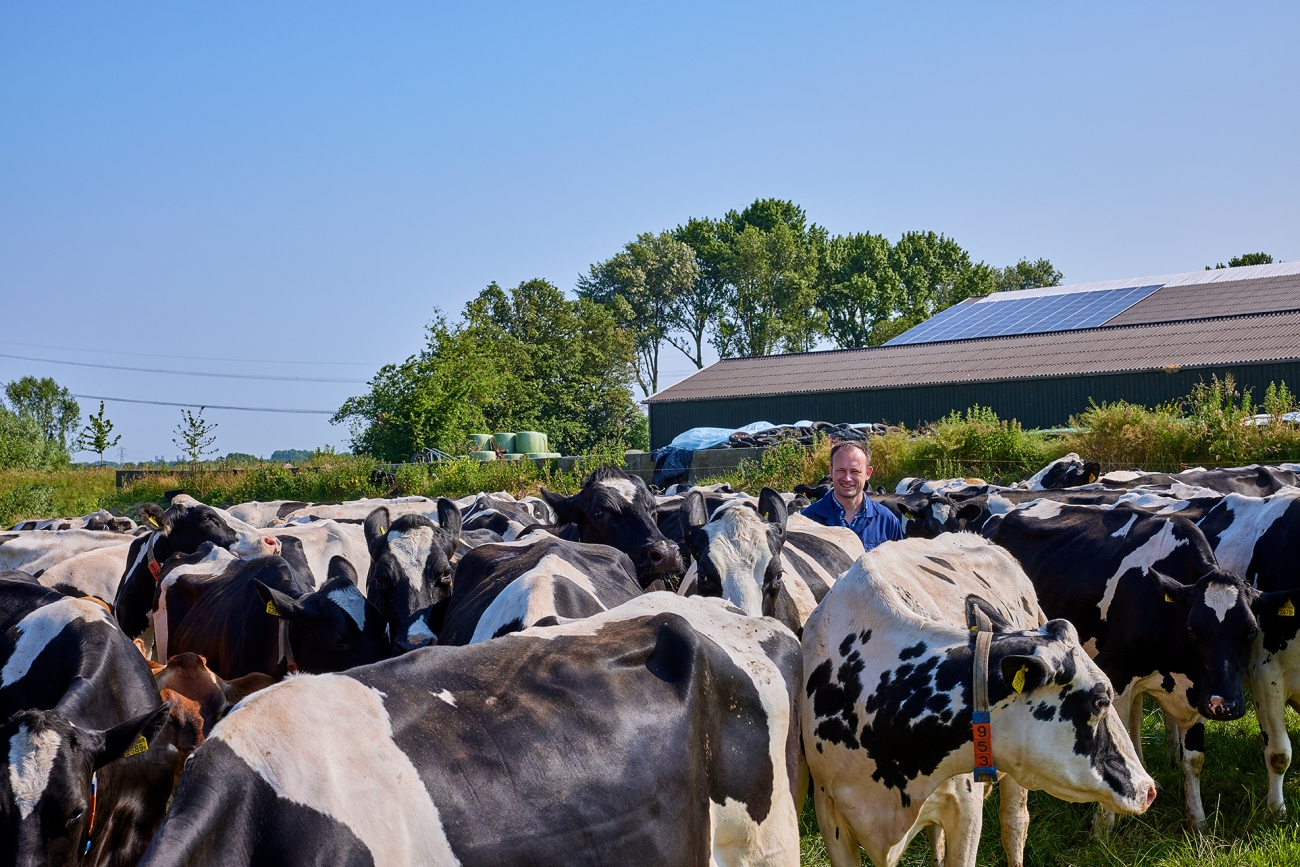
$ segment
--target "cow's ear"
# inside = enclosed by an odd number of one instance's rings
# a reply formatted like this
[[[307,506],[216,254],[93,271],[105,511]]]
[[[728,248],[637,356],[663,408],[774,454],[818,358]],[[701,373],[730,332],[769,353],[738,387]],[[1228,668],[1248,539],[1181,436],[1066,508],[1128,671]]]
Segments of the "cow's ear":
[[[152,530],[167,533],[171,530],[171,523],[167,513],[154,503],[145,503],[138,507],[138,514],[143,524]]]
[[[967,501],[956,511],[956,518],[960,526],[964,526],[966,523],[977,520],[983,511],[983,507],[980,503]]]
[[[266,613],[281,618],[292,619],[302,612],[302,607],[298,600],[270,587],[255,579],[254,583],[258,593],[265,605]]]
[[[441,527],[450,534],[445,550],[449,558],[454,552],[462,530],[462,521],[460,512],[453,501],[444,497],[437,500],[437,513]]]
[[[358,585],[358,576],[355,568],[352,563],[341,555],[333,555],[330,560],[327,569],[327,581],[338,577],[342,577],[351,582],[354,586]]]
[[[758,507],[759,514],[777,531],[783,539],[785,534],[788,518],[787,507],[779,492],[769,487],[765,487],[760,491]]]
[[[1000,665],[1003,681],[1012,692],[1019,693],[1028,693],[1050,682],[1054,675],[1044,660],[1036,655],[1009,655],[1002,658]]]
[[[374,558],[377,545],[386,538],[391,522],[388,510],[381,506],[372,511],[364,522],[364,533],[369,552]]]
[[[106,730],[86,732],[89,747],[94,756],[94,768],[99,769],[111,761],[145,752],[167,721],[171,706],[169,702],[164,702],[157,708]]]
[[[1195,587],[1184,585],[1152,568],[1147,568],[1148,576],[1163,595],[1164,602],[1189,607],[1194,601]]]
[[[708,522],[707,508],[704,496],[698,491],[692,491],[686,495],[679,508],[679,518],[684,535],[689,536],[693,530],[701,528]]]
[[[580,516],[580,511],[573,502],[576,497],[566,497],[561,494],[554,493],[542,488],[539,495],[553,510],[559,523],[563,524],[578,523]]]
[[[1251,603],[1251,608],[1257,617],[1272,615],[1283,617],[1297,617],[1297,608],[1295,600],[1300,599],[1300,592],[1293,590],[1283,590],[1259,594]]]
[[[1085,484],[1091,484],[1095,482],[1099,479],[1101,472],[1101,468],[1100,463],[1093,461],[1085,463],[1084,470],[1084,475],[1086,480]]]

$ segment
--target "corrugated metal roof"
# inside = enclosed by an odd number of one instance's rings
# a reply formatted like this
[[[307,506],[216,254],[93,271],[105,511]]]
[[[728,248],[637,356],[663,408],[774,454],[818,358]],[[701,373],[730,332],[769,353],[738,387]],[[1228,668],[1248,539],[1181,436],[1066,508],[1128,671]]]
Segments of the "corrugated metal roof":
[[[1099,328],[1038,334],[722,360],[646,400],[647,404],[749,396],[807,393],[1154,370],[1169,366],[1202,367],[1300,359],[1300,310],[1285,313]]]
[[[1300,268],[1295,273],[1274,275],[1256,279],[1167,285],[1104,323],[1106,327],[1136,324],[1275,312],[1300,309]]]

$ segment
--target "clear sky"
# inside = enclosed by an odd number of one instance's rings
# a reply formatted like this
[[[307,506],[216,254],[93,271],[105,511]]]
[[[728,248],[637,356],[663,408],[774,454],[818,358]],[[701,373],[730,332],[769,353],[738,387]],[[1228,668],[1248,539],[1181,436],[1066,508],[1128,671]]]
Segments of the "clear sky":
[[[333,410],[363,384],[205,378],[154,373],[163,370],[360,380],[418,350],[435,306],[454,313],[486,284],[543,277],[570,291],[578,274],[638,234],[772,197],[793,199],[831,232],[942,231],[994,266],[1046,255],[1074,282],[1188,271],[1257,249],[1287,261],[1300,257],[1300,3],[957,4],[638,4],[24,3],[2,0],[0,29],[0,354],[144,368],[144,373],[0,358],[0,382],[28,374],[53,377],[79,394],[166,401]],[[221,453],[346,444],[347,432],[321,416],[212,411]],[[178,408],[108,402],[129,461],[174,455]],[[688,362],[668,354],[666,385],[686,375]]]

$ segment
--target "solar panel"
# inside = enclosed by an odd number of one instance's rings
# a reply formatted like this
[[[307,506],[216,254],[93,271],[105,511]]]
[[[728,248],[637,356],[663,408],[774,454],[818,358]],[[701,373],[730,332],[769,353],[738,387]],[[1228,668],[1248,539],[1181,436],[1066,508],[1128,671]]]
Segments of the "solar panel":
[[[884,344],[900,345],[1018,334],[1039,333],[1097,327],[1158,290],[1163,284],[1136,287],[1056,294],[1001,300],[994,296],[954,305]]]

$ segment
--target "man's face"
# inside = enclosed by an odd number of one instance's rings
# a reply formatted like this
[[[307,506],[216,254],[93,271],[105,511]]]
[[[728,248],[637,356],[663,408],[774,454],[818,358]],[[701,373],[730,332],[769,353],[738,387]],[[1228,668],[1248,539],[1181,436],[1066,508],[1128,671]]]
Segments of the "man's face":
[[[839,450],[833,458],[831,470],[832,479],[837,497],[846,500],[856,500],[862,493],[871,475],[872,470],[861,450],[851,447],[846,447]]]

